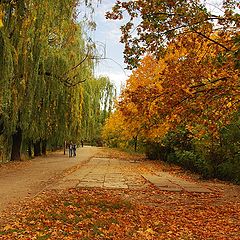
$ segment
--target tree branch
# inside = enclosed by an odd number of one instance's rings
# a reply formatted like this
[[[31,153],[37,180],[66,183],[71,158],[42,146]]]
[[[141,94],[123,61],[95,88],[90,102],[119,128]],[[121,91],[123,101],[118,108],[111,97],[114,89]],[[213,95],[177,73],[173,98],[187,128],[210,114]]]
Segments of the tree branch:
[[[223,81],[227,80],[227,77],[221,77],[223,78],[216,79],[212,81],[211,80],[208,84],[213,84],[219,81]],[[199,84],[188,87],[192,89],[193,89],[206,86],[207,84],[205,83],[199,83]]]
[[[231,49],[229,49],[222,44],[214,40],[209,37],[208,37],[202,33],[200,32],[199,32],[193,28],[192,27],[192,31],[196,33],[204,38],[205,38],[210,41],[214,43],[214,44],[218,44],[217,45],[222,47],[223,48],[228,51],[231,51]]]
[[[65,72],[64,76],[65,76],[70,72],[79,67],[82,63],[86,61],[89,55],[90,51],[89,47],[88,50],[84,58],[76,65],[70,69],[66,72]]]

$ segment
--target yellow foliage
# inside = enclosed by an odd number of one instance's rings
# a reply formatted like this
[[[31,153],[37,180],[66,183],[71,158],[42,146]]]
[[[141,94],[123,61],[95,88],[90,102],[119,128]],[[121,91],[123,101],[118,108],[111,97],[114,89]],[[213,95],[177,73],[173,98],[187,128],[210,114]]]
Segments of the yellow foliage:
[[[2,6],[0,3],[0,27],[1,29],[4,25],[3,24],[3,19],[4,15]]]
[[[150,128],[150,129],[147,134],[146,136],[147,138],[152,140],[157,141],[160,139],[162,139],[169,130],[171,126],[168,122],[163,122],[165,123],[159,124],[157,126]]]
[[[114,121],[110,117],[110,125],[107,130],[112,131],[118,126],[118,134],[115,129],[115,136],[119,135],[121,139],[132,139],[133,136],[140,136],[144,139],[149,139],[155,141],[162,138],[170,129],[182,124],[188,125],[188,129],[199,138],[206,133],[206,129],[194,130],[193,125],[203,125],[212,126],[208,129],[216,129],[213,124],[222,123],[229,120],[229,115],[239,107],[239,98],[240,94],[238,85],[239,79],[239,69],[235,68],[235,64],[223,50],[222,48],[204,39],[193,33],[189,33],[188,36],[179,36],[177,40],[171,42],[166,49],[166,54],[158,60],[149,55],[144,58],[138,68],[134,70],[127,82],[126,88],[121,95],[117,111],[113,117]],[[212,39],[219,40],[219,35],[215,34]],[[227,33],[225,38],[229,40],[229,33]]]

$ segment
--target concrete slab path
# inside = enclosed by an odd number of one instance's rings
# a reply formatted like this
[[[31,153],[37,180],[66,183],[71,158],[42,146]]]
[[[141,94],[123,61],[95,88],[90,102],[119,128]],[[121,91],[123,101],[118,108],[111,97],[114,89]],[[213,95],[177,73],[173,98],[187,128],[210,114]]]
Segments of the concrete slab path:
[[[93,157],[86,163],[73,173],[65,177],[60,181],[56,184],[50,187],[52,188],[63,189],[67,187],[94,187],[109,188],[132,189],[138,189],[142,187],[146,184],[146,180],[138,173],[132,171],[130,167],[127,171],[129,165],[132,164],[128,161],[120,160],[115,158],[99,157]]]
[[[0,170],[0,213],[5,207],[9,208],[11,203],[17,203],[26,198],[32,198],[46,189],[63,189],[77,187],[81,188],[90,187],[97,187],[109,189],[143,189],[153,184],[161,190],[170,191],[207,192],[211,192],[207,188],[196,183],[190,182],[178,177],[172,175],[166,172],[158,172],[153,162],[149,161],[135,161],[127,159],[110,156],[105,148],[87,147],[77,148],[77,156],[69,158],[68,155],[63,155],[63,152],[50,153],[47,157],[38,157],[30,161],[11,163],[5,165],[1,165]]]
[[[172,175],[166,172],[157,172],[154,174],[145,174],[142,176],[160,189],[160,190],[171,191],[182,191],[193,192],[206,193],[210,193],[211,191],[207,188],[196,183],[190,182],[182,179],[178,177]]]
[[[151,172],[141,171],[141,166],[146,164],[143,162],[135,162],[131,161],[105,157],[93,157],[87,162],[82,165],[79,169],[65,177],[55,185],[51,186],[51,188],[59,189],[63,189],[67,187],[93,187],[108,188],[131,189],[138,189],[146,187],[153,184],[161,190],[168,191],[185,191],[189,192],[210,193],[211,191],[205,187],[193,182],[188,181],[172,175],[166,172]]]

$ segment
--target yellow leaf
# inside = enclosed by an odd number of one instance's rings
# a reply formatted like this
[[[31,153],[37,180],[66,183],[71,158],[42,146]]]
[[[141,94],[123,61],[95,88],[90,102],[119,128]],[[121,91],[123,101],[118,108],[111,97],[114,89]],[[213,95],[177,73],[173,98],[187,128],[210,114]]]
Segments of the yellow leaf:
[[[230,101],[227,105],[228,109],[229,108],[233,105],[232,104]]]
[[[148,228],[146,231],[146,232],[151,234],[155,234],[155,232],[152,228]]]
[[[0,4],[0,28],[4,27],[3,26],[3,18],[4,14],[3,13],[2,7]]]
[[[14,228],[10,225],[6,225],[4,228],[4,231],[12,230]]]

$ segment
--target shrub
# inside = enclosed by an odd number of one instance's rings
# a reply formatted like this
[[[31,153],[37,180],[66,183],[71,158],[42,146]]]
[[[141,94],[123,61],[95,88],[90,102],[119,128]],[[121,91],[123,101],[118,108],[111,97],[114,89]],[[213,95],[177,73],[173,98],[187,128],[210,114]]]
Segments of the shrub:
[[[195,170],[196,157],[195,153],[188,151],[177,151],[175,152],[179,163],[186,168],[191,170]]]
[[[216,177],[220,179],[225,180],[232,181],[239,184],[240,182],[240,160],[232,162],[228,161],[223,163],[218,166],[216,170]]]
[[[179,164],[179,160],[178,157],[177,157],[175,152],[170,152],[167,156],[167,161],[168,163],[172,163]]]
[[[174,163],[179,165],[186,169],[196,172],[200,174],[205,178],[209,178],[213,176],[213,168],[210,163],[210,162],[205,159],[197,154],[197,153],[192,151],[188,151],[182,150],[184,151],[178,150],[174,151],[176,152],[171,152],[167,157],[167,162]]]
[[[170,153],[174,152],[174,150],[169,147],[164,146],[159,143],[155,143],[149,142],[146,144],[145,151],[146,157],[151,160],[158,160],[167,161],[167,158]]]

